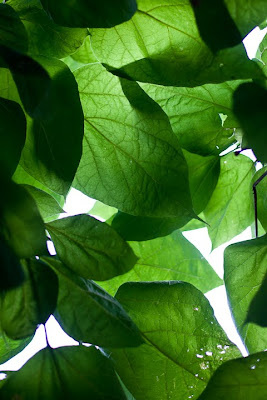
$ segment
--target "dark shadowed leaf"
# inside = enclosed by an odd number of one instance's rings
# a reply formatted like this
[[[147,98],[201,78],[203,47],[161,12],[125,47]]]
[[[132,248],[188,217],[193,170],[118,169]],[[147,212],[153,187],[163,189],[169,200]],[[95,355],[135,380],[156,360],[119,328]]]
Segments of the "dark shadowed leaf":
[[[139,328],[145,341],[143,345],[136,349],[118,349],[112,351],[111,355],[114,360],[116,369],[124,383],[137,400],[162,400],[162,393],[170,400],[182,400],[197,396],[201,393],[212,374],[223,361],[236,357],[240,354],[236,347],[230,342],[215,319],[212,309],[204,295],[191,285],[183,282],[171,281],[152,283],[128,283],[121,286],[117,293],[116,298],[120,301]]]
[[[265,176],[256,186],[256,195],[257,199],[256,203],[257,209],[257,215],[260,222],[265,230],[266,232],[267,230],[267,179]],[[252,184],[256,182],[267,170],[267,166],[257,171],[253,177]]]
[[[11,181],[1,180],[1,186],[3,191],[0,197],[0,212],[1,220],[0,229],[8,244],[14,252],[19,258],[26,258],[37,255],[42,255],[47,254],[45,229],[44,224],[36,204],[34,200],[28,192],[20,185],[18,185]]]
[[[12,101],[0,98],[0,142],[1,140],[0,149],[0,160],[1,172],[10,177],[12,176],[19,162],[22,150],[25,143],[26,135],[26,119],[24,114],[19,104]]]
[[[52,0],[40,0],[44,8],[57,24],[64,26],[75,27],[112,27],[130,19],[135,12],[137,7],[135,0],[111,0],[100,0],[96,2],[93,0],[74,0],[67,3],[63,0],[55,2]]]
[[[181,146],[188,151],[194,153],[206,156],[211,154],[216,155],[220,153],[235,141],[233,133],[233,128],[237,128],[239,123],[233,115],[232,106],[232,98],[234,90],[240,85],[241,81],[231,81],[218,84],[208,84],[192,88],[180,87],[169,87],[147,84],[142,84],[141,87],[159,104],[169,117],[172,128],[179,140]]]
[[[266,235],[260,238],[239,243],[228,246],[225,251],[225,274],[224,278],[229,302],[234,319],[238,330],[249,351],[253,352],[266,350],[267,346],[267,329],[256,325],[252,323],[246,323],[246,321],[251,303],[262,286],[267,269],[266,267],[267,259],[267,238]]]
[[[147,82],[165,85],[192,87],[208,83],[217,83],[235,79],[245,79],[263,76],[259,67],[247,58],[246,52],[242,44],[220,51],[215,56],[200,37],[193,10],[189,2],[174,2],[170,0],[138,0],[138,10],[130,21],[110,29],[91,29],[93,49],[98,59],[117,75],[142,82]]]
[[[228,241],[251,225],[254,219],[253,203],[251,193],[251,180],[255,170],[254,163],[247,157],[242,155],[236,156],[233,152],[221,158],[221,171],[217,185],[205,210],[204,209],[205,220],[209,225],[208,230],[212,243],[213,249]]]
[[[232,47],[240,43],[243,39],[228,10],[224,1],[222,0],[216,0],[216,3],[212,0],[190,0],[194,12],[200,35],[209,48],[215,53],[220,50],[228,47]]]
[[[267,149],[266,145],[267,127],[267,115],[266,111],[267,107],[267,90],[253,82],[245,83],[238,87],[234,94],[234,107],[233,109],[240,122],[241,128],[243,129],[246,142],[248,147],[250,147],[259,161],[263,162],[267,162]]]
[[[85,136],[83,146],[83,154],[74,183],[75,187],[90,196],[130,214],[142,216],[157,217],[194,217],[189,190],[187,166],[178,141],[171,129],[167,116],[158,105],[136,83],[117,78],[105,70],[101,65],[93,64],[79,69],[74,73],[78,84],[85,117]]]
[[[224,399],[233,400],[264,400],[267,396],[267,387],[266,383],[267,373],[267,354],[264,352],[260,352],[246,357],[228,361],[218,368],[218,369],[212,377],[207,387],[199,398],[198,400],[226,400]]]
[[[104,356],[101,352],[93,347],[88,348],[83,346],[74,346],[54,349],[48,348],[43,349],[31,359],[17,372],[8,377],[0,391],[1,399],[6,400],[18,398],[20,399],[43,400],[71,400],[75,399],[80,400],[102,400],[106,399],[113,400],[124,400],[126,399],[110,360]]]
[[[255,295],[252,300],[250,304],[246,320],[246,323],[254,323],[261,326],[266,328],[267,326],[267,311],[266,307],[267,301],[267,271],[263,279],[260,287]]]
[[[181,232],[176,231],[169,236],[148,241],[140,242],[130,242],[131,247],[138,258],[138,260],[134,268],[126,274],[112,279],[108,281],[101,282],[100,285],[112,295],[115,294],[120,285],[126,282],[177,280],[185,281],[194,285],[201,291],[206,292],[222,284],[222,280],[218,276],[199,251],[183,236]]]
[[[23,24],[19,18],[18,14],[7,4],[0,4],[0,44],[19,51],[26,52],[28,47],[28,40],[27,33]]]
[[[9,0],[8,5],[13,8],[17,15],[21,20],[28,34],[28,54],[60,58],[65,57],[70,54],[75,52],[82,44],[88,33],[86,29],[71,29],[56,25],[46,13],[38,0],[26,0],[22,1],[18,0]]]
[[[18,258],[7,244],[5,239],[4,239],[1,234],[0,239],[0,277],[1,275],[0,284],[0,292],[2,292],[19,286],[23,283],[25,276],[22,267]]]
[[[25,281],[21,287],[9,291],[2,296],[1,303],[1,327],[8,337],[15,339],[20,339],[33,335],[39,323],[44,323],[54,311],[57,303],[58,287],[58,282],[57,275],[44,263],[39,260],[33,259],[30,259],[21,261],[25,277]]]
[[[77,215],[52,222],[46,225],[46,227],[50,234],[55,246],[58,256],[74,273],[87,279],[105,280],[124,273],[130,270],[134,265],[137,259],[130,247],[117,233],[114,229],[107,225],[88,215]]]
[[[59,261],[50,257],[44,259],[55,271],[58,275],[59,281],[59,296],[56,315],[55,315],[62,327],[70,336],[79,341],[90,343],[100,346],[112,348],[130,346],[139,346],[142,342],[138,329],[118,302],[106,292],[92,281],[86,280],[75,275],[70,271]]]

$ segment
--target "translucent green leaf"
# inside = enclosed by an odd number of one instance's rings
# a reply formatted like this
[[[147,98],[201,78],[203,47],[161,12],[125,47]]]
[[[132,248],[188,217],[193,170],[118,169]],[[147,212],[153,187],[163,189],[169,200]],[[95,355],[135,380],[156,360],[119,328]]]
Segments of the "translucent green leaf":
[[[25,281],[21,287],[9,291],[2,296],[1,303],[1,327],[8,337],[12,339],[20,339],[33,335],[39,323],[45,323],[49,317],[54,312],[57,303],[58,287],[58,282],[57,275],[44,263],[39,260],[33,259],[29,259],[21,261],[25,277]]]
[[[0,334],[0,364],[4,363],[13,357],[20,352],[29,344],[32,339],[32,335],[28,338],[14,341],[15,340],[9,339],[2,331]]]
[[[192,209],[189,190],[187,166],[178,141],[172,131],[167,117],[158,105],[146,95],[136,82],[130,82],[116,77],[106,71],[101,65],[93,64],[75,71],[75,77],[78,83],[85,117],[85,136],[83,146],[83,154],[74,183],[75,187],[90,196],[130,214],[144,216],[163,217],[194,216]]]
[[[247,357],[229,361],[220,366],[211,379],[207,387],[198,400],[226,400],[224,399],[233,400],[263,400],[267,395],[266,377],[267,375],[267,354],[263,352],[251,355]]]
[[[65,0],[60,0],[55,3],[53,0],[41,0],[43,7],[58,25],[73,27],[112,27],[130,19],[135,12],[137,7],[135,0],[112,0],[112,3],[108,0],[101,0],[97,2],[93,0],[76,0],[65,2]]]
[[[88,348],[83,346],[74,346],[54,349],[48,348],[43,349],[31,359],[17,372],[8,377],[0,391],[1,399],[9,399],[17,397],[21,399],[42,400],[71,400],[75,399],[80,400],[86,400],[90,398],[96,400],[110,399],[111,400],[124,400],[126,399],[110,360],[104,356],[101,352],[93,347]]]
[[[169,236],[162,238],[141,242],[130,242],[131,247],[138,258],[138,260],[134,268],[126,274],[112,279],[108,281],[101,282],[100,285],[111,294],[114,295],[121,284],[127,282],[177,280],[185,281],[194,285],[201,291],[206,292],[222,284],[221,280],[199,251],[188,241],[184,237],[181,232],[176,231]]]
[[[250,304],[246,319],[246,323],[254,323],[261,326],[266,328],[267,326],[266,302],[267,298],[267,274],[265,274],[260,287],[255,295],[252,300]]]
[[[57,25],[51,20],[43,9],[39,1],[37,0],[26,0],[22,1],[18,0],[9,0],[8,5],[13,8],[23,24],[28,35],[28,54],[35,55],[41,55],[51,57],[61,58],[73,53],[81,46],[88,33],[86,29],[70,29]]]
[[[28,47],[28,40],[27,33],[23,24],[19,18],[18,14],[11,8],[9,4],[4,4],[0,4],[0,44],[19,51],[26,52]]]
[[[263,328],[251,323],[245,324],[251,302],[261,286],[266,273],[267,251],[267,239],[266,235],[260,238],[234,244],[226,248],[225,253],[225,274],[224,278],[229,302],[233,316],[235,320],[237,328],[249,351],[253,352],[266,350],[267,346],[267,329]]]
[[[92,50],[90,42],[90,36],[87,36],[82,45],[76,52],[70,55],[62,60],[63,61],[67,64],[71,71],[75,71],[77,69],[82,67],[87,64],[98,62]]]
[[[0,229],[8,244],[14,252],[19,258],[26,258],[37,255],[42,255],[47,254],[45,229],[44,228],[44,224],[36,204],[34,200],[26,190],[20,185],[15,184],[11,181],[5,181],[1,180],[1,186],[3,191],[0,197],[0,212],[1,220]]]
[[[107,220],[113,216],[118,210],[115,208],[107,205],[98,201],[96,201],[96,202],[90,211],[89,210],[90,215],[97,216],[106,220]]]
[[[137,259],[130,247],[110,226],[88,215],[79,215],[57,220],[45,225],[50,234],[55,246],[58,256],[74,273],[87,279],[105,280],[124,273],[130,270],[134,265]]]
[[[0,138],[1,142],[0,147],[0,161],[1,171],[6,175],[11,177],[15,170],[19,162],[22,150],[25,143],[26,135],[26,119],[24,114],[19,104],[12,101],[0,98]]]
[[[70,271],[59,261],[50,257],[44,259],[55,271],[58,275],[59,281],[59,296],[56,314],[55,315],[62,327],[70,336],[79,341],[90,343],[105,347],[126,347],[139,346],[142,342],[139,332],[135,325],[118,302],[106,292],[92,281],[86,280],[75,275]]]
[[[169,117],[172,128],[174,132],[177,136],[182,147],[190,152],[206,156],[220,153],[235,141],[233,134],[233,128],[237,128],[239,124],[233,114],[232,109],[232,98],[234,90],[240,85],[241,81],[231,82],[230,81],[219,84],[208,84],[192,88],[181,87],[181,88],[160,86],[148,84],[141,84],[142,88],[159,104]]]
[[[236,357],[240,354],[236,347],[230,342],[215,319],[212,309],[204,295],[191,285],[187,283],[171,281],[165,282],[127,283],[120,287],[116,297],[120,301],[139,328],[145,341],[143,345],[136,349],[120,349],[112,351],[111,356],[114,360],[116,368],[125,385],[137,400],[162,400],[162,395],[171,400],[184,400],[192,396],[197,397],[205,387],[212,374],[223,361]]]
[[[252,149],[259,161],[263,162],[267,162],[266,136],[267,132],[267,115],[266,111],[267,105],[267,90],[253,82],[248,83],[244,83],[238,87],[234,94],[234,111],[240,122],[241,128],[243,129],[246,142],[248,147]]]
[[[46,222],[57,219],[59,215],[59,214],[64,212],[54,197],[53,197],[44,191],[41,190],[33,186],[28,185],[24,185],[24,187],[31,195],[34,199],[36,203],[39,210],[41,216],[44,220]]]
[[[138,0],[138,10],[130,21],[110,29],[91,29],[92,39],[92,45],[97,58],[116,74],[134,80],[165,85],[192,87],[208,83],[217,83],[235,79],[245,79],[262,76],[260,69],[254,62],[248,60],[243,44],[231,48],[219,51],[215,56],[200,37],[193,10],[189,2],[174,2],[170,0]]]
[[[221,158],[221,171],[217,185],[205,210],[204,209],[205,221],[209,224],[208,231],[213,245],[213,249],[228,241],[251,225],[254,219],[253,202],[251,192],[251,180],[255,170],[254,163],[247,157],[242,155],[236,156],[233,152]]]

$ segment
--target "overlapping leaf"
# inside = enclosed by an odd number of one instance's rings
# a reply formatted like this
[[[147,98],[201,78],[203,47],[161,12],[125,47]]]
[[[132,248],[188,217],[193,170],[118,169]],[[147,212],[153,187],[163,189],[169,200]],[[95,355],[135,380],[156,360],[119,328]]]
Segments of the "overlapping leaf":
[[[19,286],[23,283],[24,279],[24,273],[22,267],[18,258],[14,253],[7,243],[5,239],[4,239],[1,234],[0,239],[0,273],[1,277],[0,284],[0,291],[1,293],[13,288]]]
[[[56,349],[46,348],[42,350],[26,363],[18,372],[14,373],[4,381],[4,384],[0,391],[1,399],[10,399],[16,397],[35,400],[73,400],[74,398],[78,400],[86,400],[89,398],[96,400],[110,399],[111,400],[124,400],[126,399],[110,360],[105,357],[101,352],[93,347],[88,348],[83,346],[74,346],[72,347],[65,347]]]
[[[94,344],[105,347],[129,347],[141,345],[142,341],[139,332],[135,325],[118,302],[106,292],[92,281],[83,279],[72,273],[60,262],[51,258],[45,258],[45,261],[57,272],[59,279],[59,296],[56,317],[65,331],[76,340]]]
[[[0,334],[0,364],[4,363],[13,357],[20,352],[29,344],[32,339],[32,335],[28,338],[20,340],[15,340],[9,339],[2,331]]]
[[[120,301],[139,328],[145,341],[143,345],[136,349],[118,349],[112,351],[111,355],[114,360],[116,369],[124,383],[134,397],[140,400],[162,400],[162,393],[168,399],[183,400],[192,396],[197,397],[203,390],[212,374],[222,362],[238,356],[239,352],[229,341],[214,317],[212,309],[203,294],[191,285],[186,283],[170,281],[171,282],[143,283],[127,283],[120,287],[116,297]]]
[[[267,231],[267,180],[264,176],[261,180],[262,175],[263,176],[265,172],[266,174],[267,168],[265,167],[256,172],[256,173],[253,177],[252,184],[254,184],[259,180],[258,184],[255,186],[256,194],[256,202],[255,207],[257,207],[257,216],[263,228]]]
[[[221,280],[198,250],[188,241],[184,237],[181,232],[177,231],[169,236],[148,241],[140,242],[129,242],[134,252],[138,256],[138,260],[134,268],[126,274],[100,283],[103,288],[113,295],[115,294],[120,285],[126,282],[177,280],[185,281],[194,285],[200,290],[206,292],[221,284]]]
[[[267,348],[267,329],[251,323],[246,323],[250,305],[261,286],[266,273],[267,247],[266,235],[261,238],[234,244],[226,248],[225,253],[225,274],[224,278],[229,302],[236,324],[237,328],[247,347],[251,352],[262,351]]]
[[[28,36],[24,26],[19,18],[18,14],[12,9],[9,4],[2,3],[0,6],[0,44],[13,49],[24,52],[28,50]]]
[[[158,217],[193,217],[190,195],[189,191],[187,166],[180,148],[179,143],[172,131],[167,117],[158,105],[144,93],[137,83],[117,78],[105,70],[101,65],[94,64],[75,70],[75,77],[78,83],[85,117],[85,136],[83,146],[83,156],[74,183],[75,187],[90,196],[130,214],[136,215]]]
[[[242,155],[236,156],[233,152],[221,158],[221,171],[217,185],[209,202],[204,212],[205,216],[205,221],[209,224],[208,231],[213,245],[213,249],[226,242],[243,231],[252,223],[254,218],[253,203],[251,193],[251,180],[255,170],[254,163],[247,157]]]
[[[130,247],[109,225],[103,223],[88,215],[77,215],[52,222],[46,225],[56,248],[57,253],[59,257],[74,273],[87,279],[105,280],[129,271],[134,265],[137,259]]]

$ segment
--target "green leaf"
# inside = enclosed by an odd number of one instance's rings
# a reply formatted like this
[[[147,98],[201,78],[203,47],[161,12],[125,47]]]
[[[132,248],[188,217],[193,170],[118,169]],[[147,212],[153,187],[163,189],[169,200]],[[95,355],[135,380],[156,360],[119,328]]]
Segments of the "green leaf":
[[[206,209],[204,210],[205,220],[209,225],[208,230],[212,243],[213,249],[228,241],[251,225],[254,219],[253,205],[251,193],[251,180],[255,170],[254,163],[247,157],[242,155],[236,156],[233,152],[221,158],[221,171],[218,182]]]
[[[138,330],[117,300],[112,297],[106,292],[92,281],[86,280],[74,274],[70,271],[59,261],[50,257],[44,259],[55,271],[58,275],[59,281],[59,294],[56,317],[63,329],[76,340],[93,344],[105,347],[129,347],[141,345],[142,341]]]
[[[171,282],[158,282],[128,283],[121,286],[116,296],[140,329],[145,343],[137,349],[123,349],[113,350],[111,355],[115,363],[116,369],[125,385],[137,400],[162,400],[162,395],[171,400],[183,400],[192,396],[197,397],[205,387],[212,374],[223,361],[236,357],[240,354],[236,347],[230,342],[215,319],[212,309],[204,295],[191,285],[183,282],[169,281]]]
[[[266,303],[267,297],[267,274],[265,274],[260,287],[255,295],[252,300],[250,304],[246,320],[246,323],[254,323],[261,326],[265,328],[267,327]]]
[[[46,225],[56,249],[58,256],[66,266],[78,275],[88,279],[105,280],[124,273],[130,270],[134,265],[137,259],[130,247],[110,226],[88,215],[79,215],[57,220]]]
[[[28,38],[27,33],[23,24],[19,18],[18,14],[11,8],[9,4],[2,3],[0,6],[0,44],[19,51],[26,52],[28,47]]]
[[[239,124],[233,114],[232,109],[232,97],[235,89],[240,85],[241,81],[231,82],[230,81],[219,84],[208,84],[192,88],[180,87],[182,88],[158,86],[149,84],[142,84],[141,87],[159,104],[169,117],[172,128],[174,132],[177,136],[182,147],[190,152],[206,156],[211,154],[216,155],[220,153],[232,144],[235,140],[233,133],[233,128],[237,128]]]
[[[217,0],[215,4],[213,0],[206,0],[202,1],[194,0],[190,0],[194,12],[200,35],[211,51],[215,53],[220,50],[228,47],[232,47],[242,42],[242,37],[223,0]]]
[[[92,50],[90,42],[90,36],[87,36],[82,45],[76,52],[63,59],[62,61],[67,64],[71,71],[75,71],[77,69],[82,67],[87,64],[98,62]]]
[[[135,0],[114,0],[111,2],[108,0],[101,0],[96,3],[94,0],[76,0],[65,2],[65,0],[60,0],[55,3],[53,0],[41,0],[42,5],[47,12],[52,17],[56,24],[71,27],[112,27],[130,19],[135,12],[137,7]]]
[[[225,260],[225,264],[224,268],[225,272],[224,278],[228,299],[237,328],[247,347],[250,352],[264,351],[267,347],[267,329],[250,323],[246,324],[247,317],[251,302],[261,286],[266,273],[267,251],[267,235],[260,238],[239,243],[234,244],[227,247],[224,254]]]
[[[0,364],[4,363],[16,355],[20,352],[29,344],[32,339],[32,335],[28,338],[14,341],[15,340],[9,339],[2,331],[0,334]]]
[[[90,215],[95,216],[97,216],[104,219],[105,220],[107,220],[113,216],[118,210],[115,208],[107,205],[98,201],[96,201],[96,202],[90,211],[89,210]]]
[[[188,165],[189,171],[189,182],[194,211],[198,214],[204,210],[208,203],[217,184],[220,173],[220,160],[218,156],[211,156],[205,157],[191,153],[190,153],[185,150],[183,152]]]
[[[18,185],[11,181],[5,181],[1,180],[2,193],[0,199],[0,212],[1,220],[0,229],[8,244],[14,252],[19,258],[27,258],[33,256],[47,254],[45,229],[44,224],[35,202],[28,192],[20,185]]]
[[[73,53],[81,46],[88,33],[86,29],[70,29],[57,25],[51,20],[43,9],[39,1],[37,0],[24,0],[23,2],[19,0],[9,0],[8,5],[13,8],[23,24],[28,35],[28,54],[39,56],[41,55],[49,57],[61,58]]]
[[[49,222],[58,218],[60,213],[64,213],[63,209],[60,206],[54,197],[36,187],[28,185],[24,185],[24,187],[30,194],[34,199],[36,203],[39,210],[41,216],[45,222]]]
[[[22,150],[25,143],[26,135],[26,121],[25,116],[19,104],[12,101],[0,98],[0,119],[1,123],[0,128],[0,136],[1,140],[0,151],[0,164],[2,173],[10,177],[12,176],[19,162]]]
[[[9,399],[17,397],[21,399],[42,400],[71,400],[75,399],[80,400],[86,400],[90,398],[96,400],[110,399],[111,400],[124,400],[126,399],[110,360],[104,356],[101,352],[93,347],[88,348],[83,346],[74,346],[54,349],[48,348],[43,349],[31,359],[17,372],[8,377],[0,391],[1,399]]]
[[[26,279],[21,287],[9,291],[2,296],[1,303],[1,327],[8,337],[12,339],[22,339],[34,334],[38,324],[45,323],[49,317],[54,312],[57,303],[58,287],[58,282],[57,275],[44,263],[39,260],[33,259],[30,259],[21,261]]]
[[[47,87],[46,94],[38,108],[35,109],[28,121],[27,141],[22,154],[21,165],[28,173],[55,192],[62,195],[66,195],[73,179],[81,157],[83,132],[83,116],[76,83],[73,76],[65,64],[55,59],[41,58],[37,58],[49,75],[51,79],[50,85]]]
[[[192,87],[209,83],[217,83],[235,79],[246,79],[263,76],[258,66],[248,59],[243,45],[241,44],[232,48],[223,50],[214,55],[200,37],[193,10],[189,2],[174,2],[170,0],[138,0],[138,10],[130,21],[110,29],[91,29],[92,39],[92,46],[97,58],[117,75],[134,80],[164,85]]]
[[[257,208],[257,215],[260,222],[265,231],[267,231],[267,180],[265,176],[256,186],[257,200],[256,204]],[[267,171],[267,167],[264,167],[256,172],[253,178],[252,182],[254,183]]]
[[[201,291],[206,292],[222,284],[221,280],[199,251],[188,241],[184,237],[181,232],[176,231],[169,236],[148,241],[140,242],[130,242],[131,247],[138,258],[138,260],[134,268],[126,274],[112,279],[108,281],[101,282],[100,285],[112,295],[115,294],[120,285],[126,282],[177,280],[185,281],[194,285]]]
[[[121,237],[128,241],[141,241],[150,240],[159,237],[165,236],[182,227],[190,221],[192,217],[184,214],[176,218],[162,218],[142,217],[138,217],[127,214],[126,213],[118,212],[112,220],[111,225],[118,233]]]
[[[266,112],[267,104],[267,90],[253,82],[244,83],[238,87],[234,94],[234,107],[233,109],[240,122],[241,128],[243,129],[246,142],[248,147],[252,149],[259,161],[263,162],[267,162],[266,136],[267,130],[267,116]]]
[[[267,395],[266,377],[267,373],[267,355],[264,351],[260,353],[257,353],[244,358],[239,358],[235,360],[230,360],[219,367],[212,377],[207,387],[199,398],[198,400],[226,400],[224,399],[233,400],[263,400]]]
[[[24,273],[21,265],[18,259],[12,250],[8,245],[1,234],[0,237],[0,274],[1,278],[0,283],[0,292],[2,292],[19,286],[23,283],[24,279]]]
[[[74,183],[75,187],[90,196],[130,214],[143,216],[162,217],[180,217],[185,215],[194,216],[192,209],[189,190],[187,166],[178,141],[172,131],[167,117],[158,105],[146,95],[136,82],[130,82],[116,77],[106,71],[101,65],[93,64],[75,71],[75,77],[78,83],[85,117],[85,135],[83,149],[83,156]]]

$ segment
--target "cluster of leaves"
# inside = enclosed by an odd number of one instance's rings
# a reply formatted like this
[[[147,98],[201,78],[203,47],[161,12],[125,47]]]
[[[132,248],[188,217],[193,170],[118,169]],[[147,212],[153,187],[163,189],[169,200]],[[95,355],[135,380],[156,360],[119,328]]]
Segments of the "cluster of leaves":
[[[0,285],[1,297],[0,320],[0,363],[4,362],[22,350],[30,341],[38,325],[44,324],[52,313],[64,330],[79,342],[79,346],[54,349],[48,347],[29,360],[21,370],[10,374],[1,382],[0,397],[4,399],[133,399],[137,400],[234,399],[266,399],[267,353],[267,319],[266,315],[267,279],[266,261],[267,257],[267,183],[263,179],[258,186],[258,214],[263,235],[259,238],[229,246],[225,253],[225,274],[223,282],[195,247],[184,238],[182,231],[207,227],[214,248],[226,242],[254,223],[252,185],[266,169],[255,173],[255,165],[248,157],[230,152],[219,155],[232,145],[252,148],[261,163],[267,162],[266,129],[267,124],[266,39],[261,43],[255,60],[249,61],[241,40],[257,25],[264,26],[267,10],[266,0],[190,0],[102,0],[10,0],[0,5],[0,116],[1,120],[0,173],[2,191],[0,201]],[[225,283],[230,305],[239,332],[251,355],[243,359],[219,325],[204,293]],[[72,186],[98,201],[90,213],[59,219],[66,196]],[[46,243],[52,240],[57,255],[49,255]],[[101,217],[107,222],[101,222],[92,215]]]

